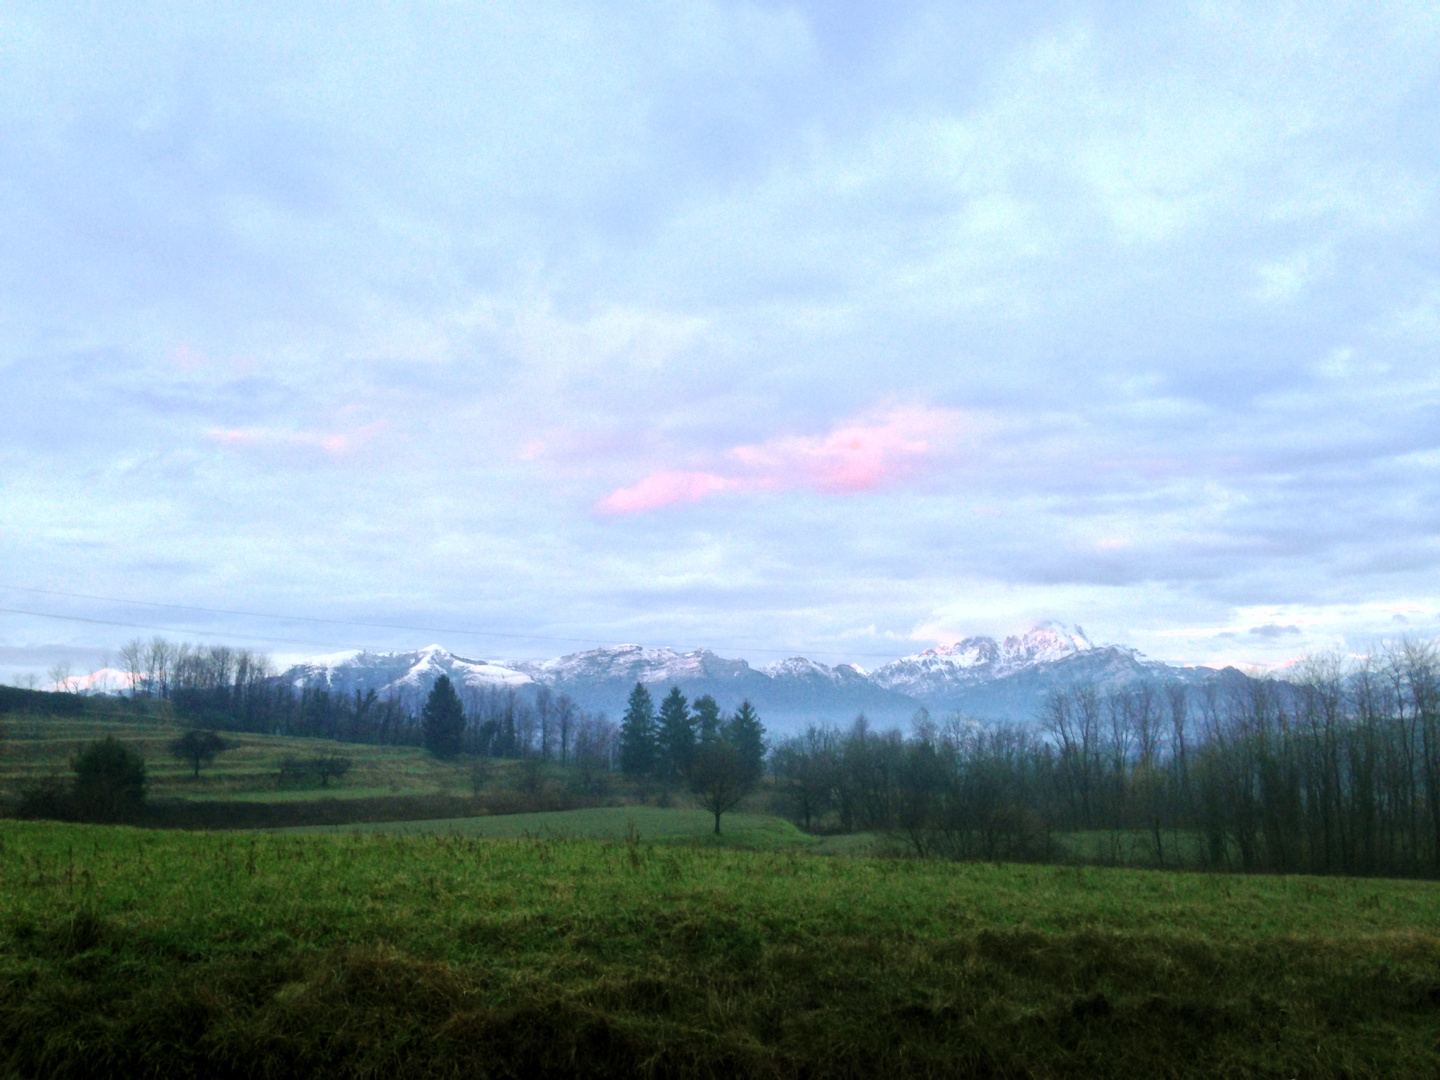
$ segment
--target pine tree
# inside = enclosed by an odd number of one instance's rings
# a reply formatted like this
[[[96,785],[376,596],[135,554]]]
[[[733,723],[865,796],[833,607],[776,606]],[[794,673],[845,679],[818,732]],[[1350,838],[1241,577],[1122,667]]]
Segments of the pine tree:
[[[765,730],[749,700],[744,700],[734,715],[725,726],[724,739],[734,746],[740,758],[748,782],[752,784],[758,781],[763,774],[765,751]]]
[[[629,697],[626,712],[622,720],[620,753],[622,770],[629,776],[653,776],[657,762],[657,737],[655,712],[651,695],[642,683],[638,682]]]
[[[683,777],[689,774],[696,738],[695,725],[690,713],[687,701],[678,686],[674,686],[661,704],[659,715],[658,743],[663,761],[662,772],[669,777]]]
[[[696,700],[693,704],[694,725],[699,743],[703,744],[717,741],[722,735],[719,705],[712,695],[706,694]]]
[[[442,674],[437,679],[422,712],[422,728],[425,748],[439,758],[453,757],[461,751],[465,720],[462,704],[448,676]]]

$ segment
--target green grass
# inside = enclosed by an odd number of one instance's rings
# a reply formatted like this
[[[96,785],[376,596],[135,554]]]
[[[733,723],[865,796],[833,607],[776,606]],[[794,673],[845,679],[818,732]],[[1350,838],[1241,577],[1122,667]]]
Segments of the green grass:
[[[233,744],[195,779],[191,768],[169,756],[168,744],[185,730],[185,726],[157,719],[111,720],[9,714],[4,719],[5,740],[0,758],[0,798],[14,798],[26,783],[47,774],[69,775],[69,761],[86,742],[112,734],[145,757],[151,798],[208,801],[300,801],[314,799],[450,794],[461,795],[470,792],[470,760],[465,758],[442,763],[417,747],[373,746],[248,733],[223,733]],[[347,756],[353,761],[350,773],[322,788],[317,781],[304,787],[279,787],[278,776],[281,761],[288,756],[303,758],[331,753]],[[506,786],[515,763],[496,761],[490,767],[490,786]]]
[[[340,835],[154,833],[125,828],[0,822],[0,1060],[10,1075],[456,1076],[460,1075],[1346,1077],[1436,1076],[1440,1064],[1440,886],[1423,882],[1232,876],[1083,868],[943,864],[709,847],[651,822],[657,842],[348,831]],[[614,820],[590,817],[587,829],[613,828]]]
[[[304,826],[273,831],[299,835],[353,832],[525,839],[553,838],[622,840],[632,835],[645,842],[696,844],[762,851],[800,850],[808,854],[871,856],[892,846],[872,833],[822,837],[807,835],[790,822],[767,814],[731,812],[723,815],[721,835],[715,836],[713,816],[700,809],[627,806],[533,813],[524,813],[430,820],[381,822],[331,826]]]
[[[302,827],[283,831],[297,834],[348,831],[426,835],[453,835],[498,838],[564,838],[623,839],[632,831],[644,839],[707,836],[714,832],[714,818],[704,810],[629,806],[550,812],[524,813],[452,819],[376,823],[323,827]],[[732,836],[756,832],[782,837],[785,842],[804,845],[813,841],[792,824],[767,815],[731,813],[722,818],[722,835]]]

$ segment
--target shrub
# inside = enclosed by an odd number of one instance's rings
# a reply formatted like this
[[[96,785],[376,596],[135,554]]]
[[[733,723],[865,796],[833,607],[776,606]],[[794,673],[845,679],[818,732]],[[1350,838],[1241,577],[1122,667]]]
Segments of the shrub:
[[[72,817],[74,812],[71,787],[63,778],[57,775],[50,775],[31,782],[22,789],[16,811],[18,817],[26,819],[41,819],[66,820]]]
[[[75,775],[73,795],[75,811],[83,819],[97,821],[120,821],[134,817],[143,806],[147,787],[146,769],[143,757],[113,737],[109,736],[85,747],[71,762]]]
[[[342,777],[348,773],[352,765],[351,758],[338,754],[328,754],[309,758],[286,757],[281,764],[278,780],[280,786],[302,785],[314,778],[319,778],[322,787],[327,787],[330,779]]]

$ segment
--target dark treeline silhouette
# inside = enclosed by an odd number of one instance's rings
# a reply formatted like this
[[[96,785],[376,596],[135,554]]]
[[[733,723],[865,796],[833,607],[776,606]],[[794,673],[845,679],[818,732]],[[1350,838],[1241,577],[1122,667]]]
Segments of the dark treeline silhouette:
[[[1059,857],[1065,834],[1110,833],[1116,844],[1140,842],[1153,864],[1273,872],[1440,877],[1440,666],[1434,646],[1406,641],[1354,664],[1327,657],[1304,662],[1287,678],[1136,685],[1111,692],[1087,684],[1050,694],[1035,725],[981,724],[956,714],[937,721],[921,711],[908,734],[873,731],[862,716],[847,730],[816,727],[777,745],[772,760],[779,798],[802,827],[886,831],[902,837],[920,854],[963,859],[1049,859]]]
[[[424,744],[423,697],[418,693],[381,696],[374,690],[341,694],[323,687],[293,686],[278,677],[267,657],[242,648],[174,644],[158,636],[148,642],[134,640],[120,650],[120,661],[131,682],[130,695],[168,702],[178,716],[199,726],[217,730],[245,731],[360,743],[419,746]],[[459,753],[553,761],[585,770],[609,771],[616,761],[619,729],[601,713],[592,714],[580,709],[572,699],[542,686],[524,692],[514,687],[466,685],[455,689],[464,707],[464,725],[457,740]]]

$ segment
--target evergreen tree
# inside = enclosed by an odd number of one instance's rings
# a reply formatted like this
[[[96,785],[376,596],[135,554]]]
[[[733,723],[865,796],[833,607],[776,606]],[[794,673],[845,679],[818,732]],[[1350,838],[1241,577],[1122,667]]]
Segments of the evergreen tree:
[[[660,705],[658,739],[663,763],[662,770],[668,777],[683,777],[689,775],[695,744],[695,725],[690,713],[687,700],[675,685]]]
[[[693,704],[693,722],[699,743],[703,744],[717,741],[721,737],[722,731],[719,706],[713,696],[706,694],[696,700]]]
[[[750,702],[746,699],[725,726],[724,737],[733,746],[738,754],[748,782],[754,784],[763,774],[765,751],[765,730]]]
[[[629,697],[626,711],[621,724],[621,741],[620,752],[622,769],[628,776],[649,776],[655,772],[657,761],[657,737],[655,712],[651,695],[642,683],[638,682]]]
[[[422,712],[422,728],[425,748],[440,759],[452,757],[461,752],[465,721],[462,704],[448,676],[442,674],[437,679]]]

